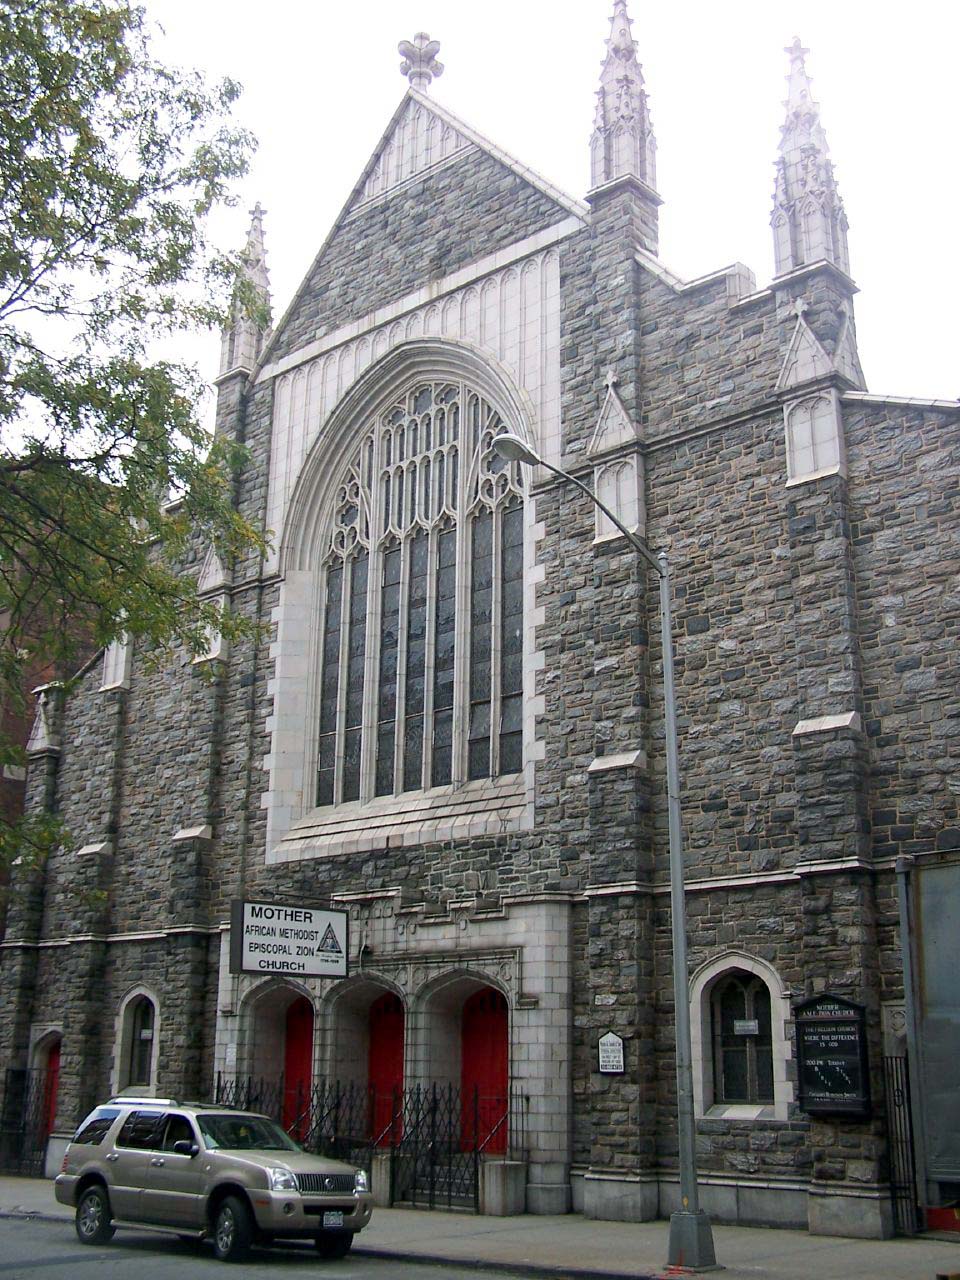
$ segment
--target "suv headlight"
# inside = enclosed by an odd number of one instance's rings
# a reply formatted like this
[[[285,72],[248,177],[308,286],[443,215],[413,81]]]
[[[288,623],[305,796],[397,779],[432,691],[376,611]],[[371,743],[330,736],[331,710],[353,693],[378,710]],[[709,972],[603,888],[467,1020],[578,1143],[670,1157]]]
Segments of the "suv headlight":
[[[279,1167],[268,1167],[267,1172],[269,1188],[274,1191],[299,1191],[298,1183],[295,1174],[288,1169]]]
[[[369,1189],[369,1185],[367,1172],[362,1169],[358,1169],[355,1173],[355,1184],[354,1189],[355,1193],[366,1193]]]

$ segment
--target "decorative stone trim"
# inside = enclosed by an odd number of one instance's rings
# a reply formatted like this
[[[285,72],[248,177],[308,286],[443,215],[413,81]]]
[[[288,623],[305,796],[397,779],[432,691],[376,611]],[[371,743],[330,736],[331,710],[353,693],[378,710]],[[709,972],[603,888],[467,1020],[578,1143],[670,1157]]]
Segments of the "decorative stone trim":
[[[874,869],[873,865],[864,859],[856,857],[851,857],[834,861],[814,861],[799,864],[795,873],[798,878],[829,874],[833,875],[851,872],[870,871]]]
[[[173,842],[197,842],[210,843],[214,837],[211,824],[203,824],[197,826],[181,828],[172,837]]]
[[[792,731],[794,737],[815,733],[836,731],[842,729],[849,729],[855,732],[862,732],[862,720],[859,712],[848,712],[799,720]]]
[[[578,217],[569,217],[462,268],[344,325],[288,355],[263,367],[257,375],[257,383],[265,382],[420,308],[556,244],[579,231],[584,224]]]
[[[618,770],[635,769],[640,770],[645,769],[647,764],[646,754],[641,748],[631,752],[626,752],[595,757],[587,767],[587,774],[595,774]]]

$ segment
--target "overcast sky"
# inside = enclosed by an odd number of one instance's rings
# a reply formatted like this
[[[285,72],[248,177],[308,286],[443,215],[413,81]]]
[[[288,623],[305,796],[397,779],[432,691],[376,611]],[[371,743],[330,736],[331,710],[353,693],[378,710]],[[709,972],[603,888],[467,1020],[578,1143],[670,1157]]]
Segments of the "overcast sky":
[[[772,274],[771,196],[788,66],[784,49],[796,34],[810,51],[807,62],[848,217],[852,273],[861,291],[855,302],[861,358],[871,392],[950,399],[960,396],[956,313],[960,302],[960,170],[955,59],[960,37],[960,0],[804,0],[629,0],[658,143],[661,260],[686,279],[741,260],[764,285]],[[235,115],[259,137],[260,148],[235,209],[217,227],[228,248],[241,247],[254,201],[263,203],[275,316],[281,314],[373,150],[406,88],[395,46],[422,29],[441,42],[439,58],[446,68],[430,94],[464,121],[571,194],[582,199],[589,185],[589,136],[613,0],[356,0],[351,4],[319,0],[146,0],[146,9],[166,30],[158,51],[166,60],[237,78],[245,87]],[[217,342],[207,343],[193,353],[210,377],[216,375]]]

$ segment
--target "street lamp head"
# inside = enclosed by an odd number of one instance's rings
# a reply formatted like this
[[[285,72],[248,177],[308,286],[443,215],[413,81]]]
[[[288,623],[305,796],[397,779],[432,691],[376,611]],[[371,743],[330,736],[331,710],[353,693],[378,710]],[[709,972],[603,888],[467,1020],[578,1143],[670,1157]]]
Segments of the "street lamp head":
[[[494,437],[492,444],[494,449],[500,456],[508,461],[519,461],[532,466],[540,464],[542,459],[517,435],[504,432]]]

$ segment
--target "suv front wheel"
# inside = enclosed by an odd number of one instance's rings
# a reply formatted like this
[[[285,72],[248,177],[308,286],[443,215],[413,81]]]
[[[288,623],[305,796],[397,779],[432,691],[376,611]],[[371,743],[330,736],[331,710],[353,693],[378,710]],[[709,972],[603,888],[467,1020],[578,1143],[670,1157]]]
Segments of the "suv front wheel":
[[[214,1248],[217,1259],[229,1262],[241,1260],[248,1252],[253,1236],[253,1223],[249,1208],[243,1200],[234,1196],[227,1196],[217,1209],[214,1225]]]
[[[81,1194],[76,1206],[75,1223],[76,1234],[81,1243],[91,1245],[99,1245],[107,1243],[116,1232],[112,1222],[108,1196],[104,1187],[95,1184],[87,1187]]]

